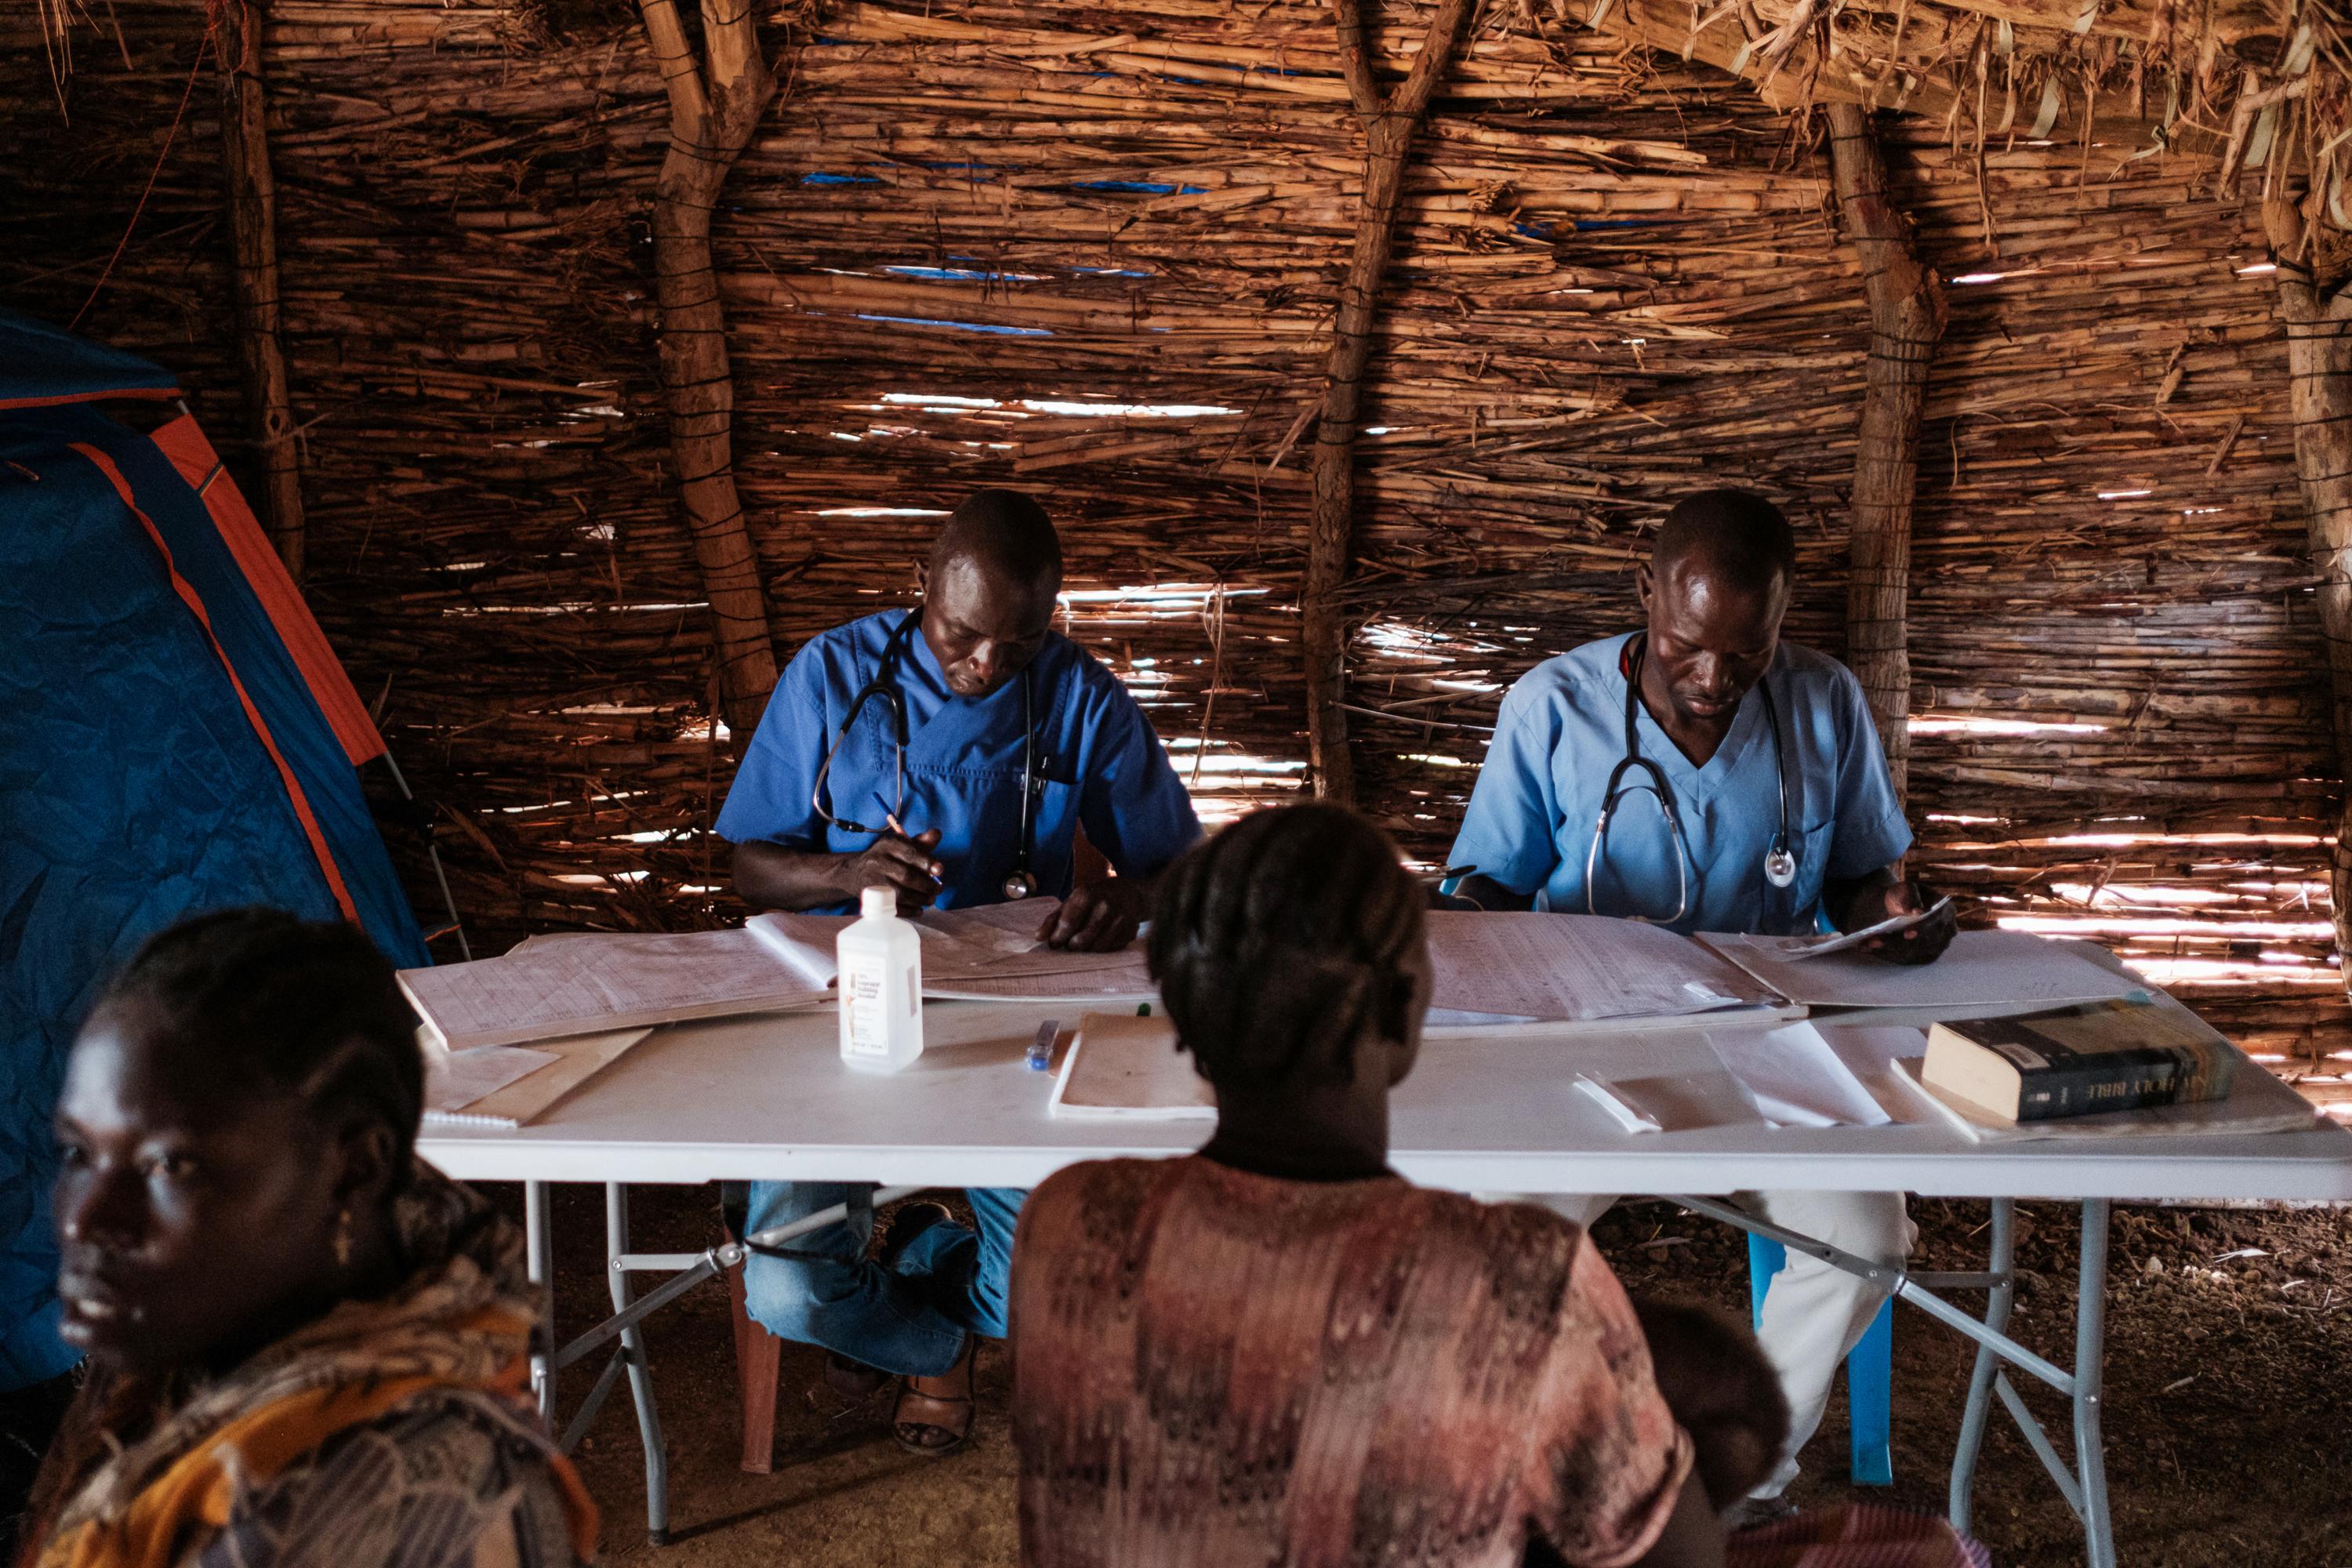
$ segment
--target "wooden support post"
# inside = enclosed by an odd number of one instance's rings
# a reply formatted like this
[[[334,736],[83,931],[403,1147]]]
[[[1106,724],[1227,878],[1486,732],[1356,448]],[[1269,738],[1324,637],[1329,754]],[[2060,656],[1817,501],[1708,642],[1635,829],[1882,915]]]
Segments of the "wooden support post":
[[[1333,0],[1342,66],[1354,108],[1365,125],[1368,145],[1362,201],[1349,268],[1341,288],[1311,465],[1313,504],[1306,578],[1301,605],[1311,778],[1317,796],[1349,803],[1354,792],[1342,696],[1347,621],[1338,603],[1353,552],[1354,453],[1362,380],[1370,359],[1381,284],[1391,258],[1404,173],[1412,145],[1435,89],[1449,64],[1471,10],[1470,0],[1439,0],[1406,81],[1394,94],[1383,94],[1376,82],[1361,0]]]
[[[233,0],[223,11],[220,57],[225,176],[239,358],[250,434],[255,447],[264,530],[290,575],[299,583],[305,567],[305,522],[289,380],[280,339],[280,309],[274,178],[266,140],[263,49],[266,0]]]
[[[2317,608],[2332,687],[2332,726],[2342,778],[2332,864],[2331,896],[2337,949],[2347,963],[2347,989],[2352,989],[2352,287],[2323,288],[2305,259],[2304,218],[2290,202],[2276,197],[2265,204],[2264,217],[2274,262],[2278,313],[2286,327],[2294,451],[2313,572],[2317,580]]]
[[[739,745],[747,743],[776,680],[776,666],[758,562],[732,472],[731,435],[733,393],[723,310],[710,247],[711,216],[725,180],[776,94],[776,84],[760,54],[751,0],[701,0],[703,58],[698,60],[673,0],[640,0],[641,14],[672,108],[670,143],[656,183],[653,217],[655,269],[661,318],[658,348],[672,452],[685,514],[713,619],[723,715]]]
[[[1908,717],[1911,680],[1907,653],[1906,606],[1916,478],[1925,394],[1933,354],[1946,325],[1946,304],[1938,280],[1912,252],[1908,223],[1888,200],[1886,170],[1866,110],[1851,103],[1828,105],[1833,181],[1844,228],[1861,260],[1872,322],[1850,508],[1849,662],[1864,689],[1887,758],[1898,800],[1907,794]]]

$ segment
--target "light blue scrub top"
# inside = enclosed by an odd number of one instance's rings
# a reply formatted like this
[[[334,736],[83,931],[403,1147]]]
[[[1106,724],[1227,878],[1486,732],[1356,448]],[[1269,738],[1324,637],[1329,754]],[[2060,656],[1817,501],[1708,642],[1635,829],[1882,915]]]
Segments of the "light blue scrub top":
[[[1043,895],[1066,896],[1072,885],[1074,836],[1078,826],[1123,877],[1153,874],[1201,837],[1198,819],[1159,739],[1124,686],[1092,656],[1055,632],[1032,664],[1041,787],[1030,868]],[[955,697],[918,626],[908,633],[893,684],[907,707],[906,802],[899,819],[910,835],[938,827],[945,878],[936,908],[1003,902],[1002,882],[1016,867],[1024,731],[1023,680],[1017,677],[983,700]],[[719,816],[716,831],[730,842],[768,841],[801,850],[863,850],[874,838],[827,825],[811,806],[816,774],[856,695],[876,676],[887,640],[908,612],[896,608],[831,629],[810,640],[790,662],[770,700]],[[827,805],[835,815],[877,827],[897,800],[893,728],[887,705],[877,697],[865,705],[826,777]],[[852,901],[812,912],[856,912]]]
[[[1763,682],[1744,700],[1723,742],[1704,767],[1694,766],[1637,701],[1636,731],[1642,755],[1664,772],[1690,854],[1688,910],[1671,930],[1786,934],[1821,930],[1823,880],[1860,877],[1898,859],[1913,842],[1858,680],[1843,664],[1811,649],[1783,641]],[[1619,668],[1627,635],[1590,643],[1534,668],[1507,692],[1448,865],[1469,865],[1517,894],[1539,893],[1537,908],[1586,913],[1585,865],[1610,773],[1625,752],[1623,714],[1628,684]],[[1677,890],[1670,832],[1652,794],[1625,787],[1650,783],[1644,770],[1629,768],[1594,877],[1593,910],[1604,915],[1663,918],[1674,910]],[[1773,889],[1763,877],[1763,859],[1781,820],[1772,731],[1761,706],[1766,689],[1778,706],[1789,757],[1790,847],[1799,867],[1791,888]]]

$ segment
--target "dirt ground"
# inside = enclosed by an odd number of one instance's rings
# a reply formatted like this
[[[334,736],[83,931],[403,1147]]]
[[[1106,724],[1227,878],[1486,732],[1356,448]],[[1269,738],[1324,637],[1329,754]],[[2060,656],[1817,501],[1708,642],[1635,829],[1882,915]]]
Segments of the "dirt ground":
[[[2128,1209],[2115,1214],[2109,1302],[2108,1466],[2119,1554],[2126,1568],[2352,1568],[2352,1211]],[[670,1458],[673,1544],[654,1549],[643,1532],[644,1458],[625,1392],[618,1389],[582,1445],[578,1458],[605,1511],[604,1562],[668,1568],[928,1568],[950,1563],[986,1568],[1018,1561],[1003,1355],[991,1345],[980,1357],[981,1416],[973,1447],[945,1461],[905,1456],[888,1439],[887,1399],[847,1410],[810,1401],[816,1355],[795,1346],[784,1355],[773,1474],[742,1474],[726,1294],[714,1283],[654,1317],[648,1343]],[[1939,1510],[1971,1357],[1964,1341],[1915,1311],[1897,1310],[1894,1500]],[[1631,1290],[1745,1310],[1745,1244],[1728,1229],[1661,1204],[1621,1206],[1596,1234]],[[2074,1519],[1998,1409],[1978,1480],[1976,1526],[1999,1564],[2053,1568],[2083,1561]],[[2076,1226],[2071,1205],[2021,1205],[2016,1333],[2063,1364],[2071,1358]],[[555,1210],[562,1328],[567,1336],[590,1325],[604,1302],[601,1195],[566,1188]],[[644,1249],[700,1249],[716,1233],[712,1189],[635,1189],[634,1244]],[[1983,1204],[1915,1199],[1923,1268],[1981,1267],[1987,1209]],[[1806,1457],[1798,1500],[1826,1501],[1844,1493],[1846,1432],[1842,1394]],[[2027,1394],[2065,1447],[2063,1402]],[[574,1368],[562,1387],[566,1419],[594,1373]]]

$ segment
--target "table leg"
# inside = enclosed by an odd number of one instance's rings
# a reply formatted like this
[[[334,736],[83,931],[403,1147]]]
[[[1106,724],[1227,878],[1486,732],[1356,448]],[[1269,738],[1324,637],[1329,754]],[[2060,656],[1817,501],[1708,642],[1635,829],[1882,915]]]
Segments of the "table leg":
[[[669,1537],[667,1488],[667,1455],[641,1328],[633,1325],[622,1331],[620,1354],[626,1367],[645,1457],[648,1540],[656,1546],[667,1545]],[[628,1251],[627,1190],[622,1184],[607,1184],[605,1191],[608,1250],[608,1280],[614,1312],[626,1312],[633,1304],[634,1291],[627,1270],[616,1265]]]
[[[1988,1422],[1999,1356],[1990,1346],[1979,1345],[1974,1363],[1949,1483],[1948,1515],[1955,1528],[1965,1533],[1970,1527],[1972,1482]],[[2009,1198],[1994,1198],[1991,1206],[1989,1271],[2003,1281],[1990,1287],[1984,1323],[1994,1334],[2005,1334],[2013,1300],[2014,1201]]]
[[[2082,1499],[2081,1514],[2086,1538],[2087,1568],[2116,1568],[2105,1469],[2102,1425],[2104,1363],[2104,1305],[2106,1282],[2110,1202],[2102,1198],[2084,1202],[2078,1286],[2074,1406],[2075,1465]]]
[[[542,1421],[552,1430],[555,1406],[557,1370],[552,1350],[555,1341],[554,1286],[549,1185],[543,1182],[524,1182],[527,1277],[540,1301],[541,1328],[533,1337],[530,1364],[532,1385]]]

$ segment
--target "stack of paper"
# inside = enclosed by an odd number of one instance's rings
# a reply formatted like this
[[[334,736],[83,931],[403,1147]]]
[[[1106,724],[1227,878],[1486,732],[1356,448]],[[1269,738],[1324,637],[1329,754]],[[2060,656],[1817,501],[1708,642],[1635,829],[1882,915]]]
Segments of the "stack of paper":
[[[1714,1062],[1672,1073],[1578,1074],[1578,1088],[1610,1114],[1612,1121],[1625,1133],[1683,1131],[1736,1126],[1809,1127],[1879,1126],[1894,1119],[1811,1023],[1797,1023],[1704,1030]]]
[[[1674,1018],[1735,1009],[1780,1007],[1780,998],[1748,974],[1693,941],[1659,927],[1603,917],[1546,913],[1439,912],[1427,916],[1428,940],[1435,973],[1433,1008],[1465,1021],[1590,1022]],[[1780,1007],[1781,1016],[1794,1016],[1796,1009]]]
[[[1871,1092],[1811,1023],[1802,1021],[1768,1029],[1707,1030],[1706,1037],[1716,1056],[1752,1098],[1764,1119],[1779,1127],[1879,1126],[1893,1120]]]
[[[1215,1105],[1211,1089],[1196,1071],[1190,1057],[1177,1051],[1174,1026],[1163,1017],[1090,1013],[1082,1017],[1056,1081],[1049,1110],[1054,1117],[1079,1119],[1214,1120]]]
[[[646,935],[579,934],[530,939],[502,957],[400,972],[400,984],[423,1020],[429,1043],[446,1051],[516,1044],[677,1021],[793,1009],[825,1002],[827,991],[779,963],[757,937],[741,930]]]
[[[535,1043],[534,1047],[482,1047],[446,1054],[428,1068],[427,1103],[424,1120],[428,1126],[460,1126],[512,1129],[530,1122],[651,1034],[651,1029],[641,1027]]]

